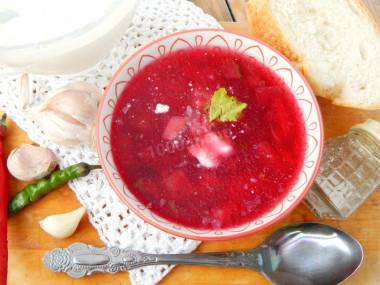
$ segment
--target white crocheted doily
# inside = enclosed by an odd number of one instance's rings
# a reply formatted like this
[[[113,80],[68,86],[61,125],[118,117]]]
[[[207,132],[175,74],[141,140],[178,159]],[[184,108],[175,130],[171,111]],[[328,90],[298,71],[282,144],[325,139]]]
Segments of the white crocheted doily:
[[[163,36],[179,31],[198,28],[221,28],[214,18],[206,14],[192,3],[185,0],[142,0],[132,23],[128,28],[120,41],[107,56],[91,68],[81,73],[59,76],[29,74],[30,83],[33,94],[30,105],[35,106],[40,104],[44,99],[44,95],[49,91],[75,81],[85,81],[90,82],[103,89],[121,64],[137,49]],[[97,230],[101,239],[109,246],[118,246],[151,253],[183,253],[192,251],[199,245],[198,241],[188,240],[172,236],[153,227],[143,221],[128,209],[118,198],[109,185],[103,173],[99,170],[95,170],[86,177],[78,179],[69,183],[70,188],[75,192],[80,203],[87,208],[90,221]],[[52,143],[44,134],[37,124],[32,121],[18,110],[18,101],[20,74],[6,68],[0,68],[0,109],[6,111],[9,117],[22,129],[26,131],[32,141],[53,151],[59,159],[59,164],[61,168],[83,161],[92,164],[99,164],[96,150],[83,147],[72,148],[60,146]],[[164,266],[151,266],[130,271],[130,277],[132,284],[156,284],[167,274],[172,267]]]

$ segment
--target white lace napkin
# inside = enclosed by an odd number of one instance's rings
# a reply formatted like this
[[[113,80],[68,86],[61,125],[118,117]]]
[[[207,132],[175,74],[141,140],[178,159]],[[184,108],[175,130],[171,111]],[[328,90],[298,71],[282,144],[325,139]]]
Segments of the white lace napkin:
[[[178,31],[199,28],[221,28],[214,18],[206,14],[192,3],[185,0],[141,0],[137,13],[121,40],[106,57],[93,67],[81,73],[61,76],[45,76],[33,74],[29,74],[30,82],[33,93],[30,104],[32,106],[39,105],[43,100],[46,92],[74,81],[84,80],[92,83],[103,89],[121,64],[137,49],[161,37]],[[90,221],[97,230],[101,239],[109,246],[118,246],[153,253],[183,253],[192,251],[199,245],[198,241],[188,240],[172,236],[153,227],[143,221],[130,211],[118,198],[109,185],[103,173],[99,170],[95,170],[86,177],[78,179],[69,183],[70,188],[75,192],[80,203],[87,208]],[[59,164],[61,168],[83,161],[92,164],[98,164],[99,160],[95,150],[84,147],[77,148],[63,147],[49,141],[37,124],[26,117],[18,108],[19,81],[21,74],[8,68],[0,68],[0,109],[6,111],[9,117],[22,129],[27,132],[31,140],[43,147],[51,149],[59,159]],[[130,277],[132,284],[156,284],[170,271],[171,267],[165,266],[150,266],[130,271]]]

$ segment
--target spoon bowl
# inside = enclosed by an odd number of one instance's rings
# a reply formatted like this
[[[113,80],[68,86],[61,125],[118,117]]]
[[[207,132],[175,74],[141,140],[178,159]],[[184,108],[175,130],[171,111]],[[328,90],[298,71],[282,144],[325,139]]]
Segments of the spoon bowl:
[[[323,224],[317,223],[303,223],[289,226],[281,229],[275,232],[266,239],[258,248],[253,250],[262,262],[259,268],[251,268],[258,270],[270,281],[275,284],[303,285],[312,284],[337,284],[342,282],[354,273],[361,264],[363,259],[363,251],[361,246],[358,241],[348,234],[337,228]]]
[[[124,271],[148,265],[163,264],[175,264],[198,265],[229,267],[245,267],[262,273],[271,283],[279,285],[334,285],[342,282],[354,273],[361,264],[363,259],[363,250],[358,241],[343,231],[329,225],[317,223],[300,223],[281,228],[273,233],[258,247],[244,252],[238,251],[180,254],[150,254],[127,250],[116,247],[104,248],[98,248],[80,243],[76,243],[64,249],[56,249],[45,254],[43,261],[46,267],[56,272],[65,272],[71,276],[76,278],[99,272],[115,273],[119,271]]]

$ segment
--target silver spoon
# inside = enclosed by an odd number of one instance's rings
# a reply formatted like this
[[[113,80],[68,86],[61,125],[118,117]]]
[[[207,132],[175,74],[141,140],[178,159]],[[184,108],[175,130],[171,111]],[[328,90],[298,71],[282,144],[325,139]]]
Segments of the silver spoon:
[[[258,271],[274,284],[283,285],[309,285],[316,284],[320,285],[337,284],[343,281],[353,274],[363,261],[363,250],[358,241],[348,234],[339,229],[325,224],[315,223],[300,223],[284,227],[271,234],[258,248],[242,252],[238,251],[180,254],[149,254],[112,247],[106,248],[98,248],[80,243],[75,243],[64,249],[57,248],[45,254],[43,261],[46,267],[56,272],[64,272],[73,277],[80,277],[98,272],[116,273],[148,265],[165,264],[172,264],[199,265],[229,267],[244,267]]]

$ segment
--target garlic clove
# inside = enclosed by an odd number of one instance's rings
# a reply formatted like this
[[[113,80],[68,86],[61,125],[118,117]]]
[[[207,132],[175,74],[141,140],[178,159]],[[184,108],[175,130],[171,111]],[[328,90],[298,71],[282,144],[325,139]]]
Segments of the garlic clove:
[[[76,82],[52,91],[48,94],[45,102],[41,108],[34,114],[34,118],[41,126],[47,136],[55,143],[67,146],[76,146],[84,144],[93,147],[94,145],[93,136],[98,106],[101,94],[94,85],[86,82]]]
[[[77,146],[83,143],[90,144],[92,143],[92,130],[87,126],[79,121],[64,113],[54,110],[45,109],[40,111],[38,115],[38,120],[42,128],[46,134],[55,143],[67,146]]]
[[[7,167],[10,173],[16,178],[22,181],[30,181],[37,180],[46,176],[50,174],[54,169],[57,165],[58,161],[54,153],[48,149],[35,146],[28,144],[22,144],[19,148],[13,149],[8,157],[7,162]]]
[[[77,120],[83,123],[89,123],[94,122],[97,112],[97,102],[93,101],[88,93],[77,90],[64,90],[49,100],[46,105],[45,109],[56,110],[68,115]],[[80,108],[76,108],[72,106],[81,106]]]
[[[27,73],[23,73],[20,78],[20,86],[19,105],[19,110],[23,111],[29,103],[29,92],[30,94],[29,85],[29,76]]]
[[[96,86],[90,83],[82,81],[78,81],[70,84],[66,87],[86,92],[90,95],[91,99],[95,101],[100,101],[102,94]]]
[[[64,91],[69,90],[76,90],[76,91],[88,93],[91,99],[95,101],[99,101],[102,95],[98,88],[94,85],[90,83],[82,81],[76,81],[78,82],[74,82],[67,85],[53,90],[48,93],[45,102],[48,102],[51,98]]]
[[[46,232],[52,236],[58,238],[65,238],[71,236],[75,232],[77,228],[79,223],[86,211],[85,207],[81,207],[74,211],[62,214],[52,215],[47,217],[39,222],[41,228]]]

